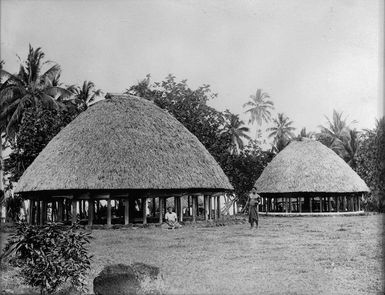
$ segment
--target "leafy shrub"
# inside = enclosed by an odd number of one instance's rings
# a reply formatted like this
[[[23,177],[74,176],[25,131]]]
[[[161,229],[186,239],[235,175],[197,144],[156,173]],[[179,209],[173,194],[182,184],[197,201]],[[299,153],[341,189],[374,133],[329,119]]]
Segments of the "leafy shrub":
[[[25,283],[33,287],[38,287],[41,294],[49,294],[55,292],[61,284],[69,280],[75,289],[82,291],[85,289],[85,277],[86,271],[90,269],[90,261],[92,257],[87,254],[86,246],[89,242],[90,234],[83,232],[77,230],[76,225],[69,228],[58,224],[50,224],[43,226],[38,226],[23,224],[19,224],[15,233],[10,236],[1,258],[6,260],[13,266],[20,268],[21,275]]]

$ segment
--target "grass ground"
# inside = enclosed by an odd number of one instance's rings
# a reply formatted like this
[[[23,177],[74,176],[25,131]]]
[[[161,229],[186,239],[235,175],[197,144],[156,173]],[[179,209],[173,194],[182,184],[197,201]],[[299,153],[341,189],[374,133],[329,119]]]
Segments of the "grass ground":
[[[251,231],[247,224],[231,225],[223,227],[202,228],[189,226],[178,230],[164,230],[157,228],[148,228],[108,230],[94,230],[90,250],[94,257],[89,278],[89,287],[92,291],[92,280],[107,264],[142,262],[160,267],[164,277],[167,294],[384,294],[383,258],[383,215],[368,215],[370,216],[334,217],[301,217],[295,218],[261,217],[259,230]],[[7,288],[12,288],[16,278],[12,275],[12,269],[8,269],[2,276]]]

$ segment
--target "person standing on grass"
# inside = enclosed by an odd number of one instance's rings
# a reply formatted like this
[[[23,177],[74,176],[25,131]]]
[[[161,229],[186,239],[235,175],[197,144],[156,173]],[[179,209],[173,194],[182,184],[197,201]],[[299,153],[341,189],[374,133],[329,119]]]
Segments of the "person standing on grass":
[[[248,208],[249,216],[249,221],[251,228],[252,229],[253,229],[255,224],[255,228],[258,228],[259,224],[258,222],[259,216],[259,206],[261,199],[261,198],[257,193],[255,188],[253,188],[250,193],[249,196],[248,200],[246,204],[246,208],[244,209]]]
[[[176,213],[172,211],[172,207],[170,207],[169,206],[168,211],[165,215],[165,219],[167,224],[170,229],[173,229],[181,227],[177,220],[177,215]]]

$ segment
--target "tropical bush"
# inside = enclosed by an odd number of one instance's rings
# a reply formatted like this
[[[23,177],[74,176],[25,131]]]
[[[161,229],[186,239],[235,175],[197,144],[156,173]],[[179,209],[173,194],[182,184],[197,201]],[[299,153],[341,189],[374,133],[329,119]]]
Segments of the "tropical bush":
[[[357,153],[356,162],[356,171],[360,176],[368,185],[371,191],[366,200],[365,199],[366,210],[385,212],[385,118],[383,118],[377,122],[376,127],[372,130],[365,130],[361,136],[360,143]]]
[[[34,288],[39,288],[41,294],[50,294],[54,292],[64,283],[69,281],[74,288],[81,291],[85,290],[85,277],[86,273],[90,268],[90,261],[92,257],[88,255],[87,247],[90,237],[89,233],[82,232],[77,230],[76,226],[68,228],[58,224],[50,224],[43,226],[34,226],[21,223],[17,227],[16,232],[11,235],[8,240],[1,257],[2,261],[6,261],[15,267],[20,268],[20,273],[25,283]]]

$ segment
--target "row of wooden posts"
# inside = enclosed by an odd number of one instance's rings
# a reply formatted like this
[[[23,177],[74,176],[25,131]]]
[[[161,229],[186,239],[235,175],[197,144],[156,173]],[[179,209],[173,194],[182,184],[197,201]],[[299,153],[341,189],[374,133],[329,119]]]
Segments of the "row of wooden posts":
[[[29,199],[29,210],[27,219],[28,223],[42,225],[47,223],[48,219],[56,222],[66,222],[76,223],[79,217],[86,217],[89,225],[94,225],[95,211],[99,213],[100,203],[101,200],[105,200],[107,203],[106,225],[112,225],[112,201],[122,201],[124,208],[124,224],[128,225],[133,218],[130,215],[130,206],[134,206],[134,199],[111,197],[107,195],[84,198],[75,198],[70,196],[62,197],[55,197],[40,199]],[[159,213],[158,222],[162,223],[167,210],[166,205],[166,201],[169,196],[164,196],[160,197],[141,197],[142,224],[147,224],[148,220],[147,211],[147,200],[152,199],[152,208],[151,217],[156,217],[155,204],[158,203]],[[204,219],[207,220],[218,219],[222,217],[220,195],[203,195]],[[191,203],[192,213],[192,222],[196,222],[199,215],[198,202],[199,195],[188,195],[188,210]],[[186,196],[174,196],[174,208],[180,222],[183,221],[183,215],[182,198]],[[51,207],[51,216],[48,218],[48,207]]]
[[[361,211],[361,196],[357,195],[353,195],[351,196],[339,196],[329,197],[331,196],[323,197],[264,197],[262,202],[260,205],[260,211],[267,212],[287,212],[285,213],[297,212],[301,213],[303,211],[303,207],[306,207],[306,212],[315,212],[313,207],[315,202],[319,205],[318,212],[328,212]]]

